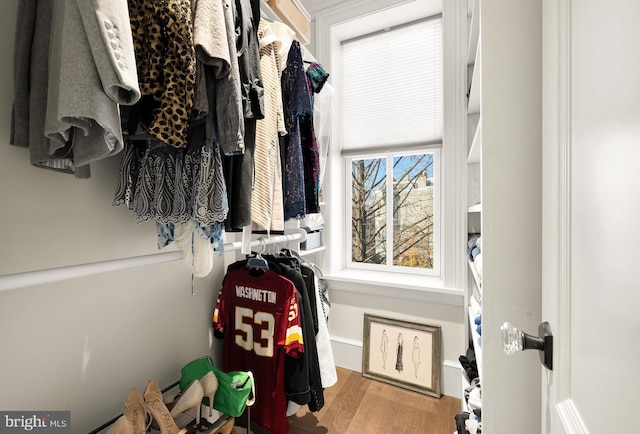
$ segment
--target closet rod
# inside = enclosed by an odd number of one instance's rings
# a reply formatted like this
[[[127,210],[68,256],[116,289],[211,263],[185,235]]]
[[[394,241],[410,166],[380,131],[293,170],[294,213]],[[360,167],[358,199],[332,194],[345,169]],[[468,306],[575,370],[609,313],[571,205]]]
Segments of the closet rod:
[[[21,288],[66,280],[109,272],[134,268],[181,260],[184,258],[181,251],[167,252],[89,263],[32,271],[18,273],[0,276],[0,292],[9,291]],[[257,247],[293,241],[298,241],[302,242],[306,240],[306,233],[302,228],[296,233],[281,235],[262,237],[250,241],[250,247]],[[242,246],[242,241],[237,242],[225,243],[223,252],[240,250]]]

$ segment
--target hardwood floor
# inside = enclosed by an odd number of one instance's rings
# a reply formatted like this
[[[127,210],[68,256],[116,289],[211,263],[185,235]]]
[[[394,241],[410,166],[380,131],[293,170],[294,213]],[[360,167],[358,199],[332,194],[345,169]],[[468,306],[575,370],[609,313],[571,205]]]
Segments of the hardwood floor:
[[[459,399],[446,396],[435,398],[362,377],[361,373],[338,368],[338,384],[325,390],[325,405],[319,412],[310,413],[305,405],[294,415],[289,418],[290,434],[434,434],[451,434],[456,430],[454,416],[461,411],[461,403]],[[245,428],[235,427],[233,433],[246,433]],[[253,434],[261,434],[265,431],[254,427]]]

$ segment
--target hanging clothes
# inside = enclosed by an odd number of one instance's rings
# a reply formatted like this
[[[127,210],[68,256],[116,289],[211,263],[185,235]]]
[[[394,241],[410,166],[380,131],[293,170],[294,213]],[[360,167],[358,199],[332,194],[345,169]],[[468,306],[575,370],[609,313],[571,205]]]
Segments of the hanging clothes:
[[[217,335],[223,335],[223,367],[224,371],[239,370],[249,370],[253,372],[256,384],[256,405],[251,408],[251,417],[253,421],[274,434],[283,434],[289,432],[289,426],[286,416],[285,374],[284,369],[285,355],[291,358],[301,357],[305,351],[305,344],[302,335],[298,298],[295,287],[292,282],[270,270],[253,276],[244,266],[226,273],[215,307],[212,324]],[[259,330],[260,334],[253,335],[253,330]]]
[[[227,155],[223,157],[223,166],[224,178],[227,189],[229,212],[225,224],[225,230],[228,232],[237,232],[242,231],[244,227],[251,224],[251,203],[252,187],[254,180],[254,156],[255,146],[256,124],[255,119],[244,120],[244,125],[245,135],[244,150],[243,154],[231,155]]]
[[[213,264],[210,251],[222,248],[222,224],[228,212],[226,189],[223,176],[221,155],[217,144],[206,138],[205,123],[201,123],[189,129],[186,149],[176,149],[156,140],[128,138],[120,168],[113,205],[127,205],[138,222],[151,220],[156,222],[160,249],[174,241],[175,226],[189,223],[189,228],[179,228],[180,247],[191,270],[196,276],[204,276],[210,271]],[[187,229],[191,235],[210,241],[208,245],[197,240],[187,243],[192,238],[185,235]],[[199,251],[198,246],[208,251]]]
[[[173,0],[166,2],[159,2],[148,0],[128,0],[130,25],[134,43],[138,71],[143,99],[139,112],[140,126],[159,141],[176,148],[186,148],[189,120],[191,115],[195,83],[196,61],[193,40],[192,10],[190,0]]]
[[[115,1],[97,0],[67,0],[56,2],[28,0],[19,3],[17,17],[14,71],[14,101],[11,140],[12,145],[30,147],[30,162],[35,166],[72,174],[79,178],[90,178],[90,163],[116,154],[124,148],[118,106],[134,104],[140,96],[126,2],[122,0]]]
[[[298,42],[294,40],[287,57],[287,66],[282,75],[283,104],[285,116],[285,123],[288,135],[284,137],[284,168],[283,173],[285,220],[294,218],[298,219],[304,217],[306,210],[304,167],[301,126],[300,120],[302,116],[312,113],[307,82],[305,76]]]
[[[259,20],[256,22],[254,10],[257,9],[257,17],[259,18],[259,12],[260,2],[255,0],[235,0],[236,26],[237,44],[244,113],[244,119],[264,119],[264,89],[261,76],[258,32]]]
[[[314,332],[313,318],[314,314],[311,308],[309,293],[302,275],[292,258],[270,255],[262,255],[268,262],[270,270],[292,282],[296,288],[299,301],[300,310],[301,326],[305,344],[305,355],[295,358],[285,358],[284,364],[285,374],[284,378],[286,395],[289,400],[301,405],[308,405],[311,412],[319,411],[324,405],[324,396]],[[227,270],[234,270],[246,267],[246,261],[237,261],[229,266]]]
[[[281,76],[287,65],[288,55],[293,41],[296,40],[296,35],[295,31],[285,24],[281,22],[276,21],[269,23],[272,32],[275,36],[278,43],[275,48],[276,48],[279,59],[279,68]]]
[[[192,115],[192,119],[201,119],[209,115],[212,104],[209,99],[207,82],[224,78],[228,76],[231,68],[231,60],[225,21],[224,7],[222,1],[210,0],[200,0],[195,3],[195,8],[192,7],[193,13],[193,40],[196,58],[196,77]]]
[[[286,359],[285,364],[288,375],[287,381],[294,387],[301,382],[293,378],[296,374],[302,378],[306,375],[309,387],[309,400],[300,396],[297,401],[293,396],[288,397],[293,401],[301,405],[307,404],[310,411],[315,412],[320,410],[324,405],[324,395],[320,373],[320,369],[316,344],[315,340],[316,330],[314,326],[314,319],[318,315],[312,308],[315,304],[315,295],[310,297],[310,290],[314,288],[307,288],[304,277],[301,272],[299,262],[294,258],[277,255],[264,255],[270,261],[270,265],[280,274],[292,281],[298,290],[302,307],[302,322],[306,351],[304,360],[296,359]]]
[[[251,225],[251,194],[255,178],[254,165],[254,158],[256,134],[256,120],[264,118],[264,93],[260,68],[259,46],[257,34],[258,25],[254,21],[253,4],[248,0],[235,0],[234,7],[236,44],[239,69],[244,121],[244,154],[225,156],[223,166],[227,188],[229,207],[229,211],[225,226],[226,231],[241,231],[246,226]]]
[[[318,140],[316,133],[329,133],[318,128],[331,128],[327,121],[327,107],[322,107],[327,101],[325,95],[332,90],[322,90],[331,86],[327,84],[329,73],[315,60],[303,60],[306,67],[305,76],[306,76],[312,104],[312,127],[308,133],[310,148],[309,154],[305,161],[305,187],[319,197],[322,181],[324,166],[326,162],[327,148],[326,138],[322,141]],[[324,219],[318,208],[318,212],[308,212],[300,222],[300,226],[310,231],[315,231],[324,228]],[[309,52],[305,48],[305,53]]]
[[[214,76],[219,78],[227,76],[231,68],[231,64],[228,35],[225,20],[225,3],[217,0],[197,0],[193,14],[193,29],[194,46],[196,58],[207,65],[213,66],[215,71]]]
[[[315,62],[311,62],[306,68],[305,73],[307,80],[311,99],[313,107],[314,105],[314,94],[320,93],[329,78],[329,74],[319,63]]]
[[[326,389],[336,384],[338,380],[335,362],[331,345],[328,327],[328,315],[329,305],[327,296],[322,294],[320,280],[321,273],[318,267],[314,264],[304,260],[301,265],[301,270],[305,278],[305,282],[310,279],[310,283],[307,283],[307,287],[310,288],[309,293],[313,293],[315,300],[316,315],[318,327],[316,335],[316,344],[322,387]]]
[[[241,89],[235,28],[234,2],[230,0],[221,3],[208,0],[193,2],[194,10],[186,0],[165,4],[129,3],[133,9],[132,28],[136,29],[140,45],[146,36],[149,42],[157,42],[154,51],[144,45],[137,48],[144,55],[139,62],[142,86],[150,90],[167,80],[181,81],[176,86],[187,92],[192,90],[193,99],[184,101],[187,117],[174,117],[174,122],[187,125],[186,136],[179,131],[183,146],[177,150],[177,136],[173,143],[158,139],[150,127],[157,117],[158,110],[168,107],[167,113],[173,113],[167,104],[159,104],[160,98],[170,102],[177,94],[155,92],[123,115],[129,134],[114,200],[114,205],[127,204],[138,221],[152,220],[156,222],[159,249],[173,242],[184,253],[184,261],[194,275],[200,277],[209,273],[213,265],[213,252],[222,248],[223,222],[227,219],[229,212],[227,185],[223,170],[223,155],[233,155],[244,151],[244,127]],[[171,29],[159,29],[167,34],[182,33],[173,41],[156,41],[155,26],[148,36],[140,34],[140,25],[151,20],[164,20]],[[158,53],[170,53],[171,43],[190,43],[191,49],[181,54],[185,57],[166,60],[163,65],[158,58]],[[195,65],[192,78],[190,65],[185,75],[173,75],[163,69],[191,60]],[[176,23],[166,17],[183,17],[188,11],[190,16]],[[190,24],[193,19],[193,31],[181,27]],[[153,11],[160,15],[151,17]]]
[[[209,131],[215,129],[217,140],[224,155],[243,154],[245,146],[245,133],[239,65],[238,60],[238,51],[236,46],[235,9],[235,4],[233,0],[222,0],[224,28],[228,50],[229,70],[226,75],[224,69],[207,68],[207,85],[210,104],[215,104],[210,119]],[[225,56],[220,59],[227,59],[226,53],[221,53]],[[221,43],[225,43],[224,39],[220,39]]]
[[[264,87],[264,101],[265,115],[264,119],[258,120],[256,126],[256,147],[254,156],[256,166],[260,168],[259,173],[256,177],[252,194],[251,211],[253,226],[253,230],[267,230],[284,231],[284,217],[279,136],[286,134],[282,104],[280,60],[277,48],[280,44],[276,36],[271,29],[271,23],[261,19],[259,26],[258,35],[260,46],[260,62]]]

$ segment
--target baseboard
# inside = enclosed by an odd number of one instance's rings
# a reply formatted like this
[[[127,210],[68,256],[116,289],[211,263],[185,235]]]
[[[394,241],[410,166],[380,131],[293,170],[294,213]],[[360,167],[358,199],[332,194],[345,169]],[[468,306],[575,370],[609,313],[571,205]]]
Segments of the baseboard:
[[[356,340],[340,337],[332,336],[331,341],[334,359],[337,366],[357,372],[362,372],[362,342]],[[442,364],[441,379],[441,392],[445,395],[461,399],[461,371],[459,363],[456,361],[444,360]]]

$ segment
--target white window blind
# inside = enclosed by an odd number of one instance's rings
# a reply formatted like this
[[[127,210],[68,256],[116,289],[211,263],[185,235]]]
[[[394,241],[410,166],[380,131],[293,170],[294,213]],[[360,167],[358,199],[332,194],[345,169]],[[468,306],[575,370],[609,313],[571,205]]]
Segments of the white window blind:
[[[442,19],[440,15],[342,42],[341,100],[342,108],[342,150],[347,151],[356,151],[360,149],[403,145],[442,143],[443,88]]]

